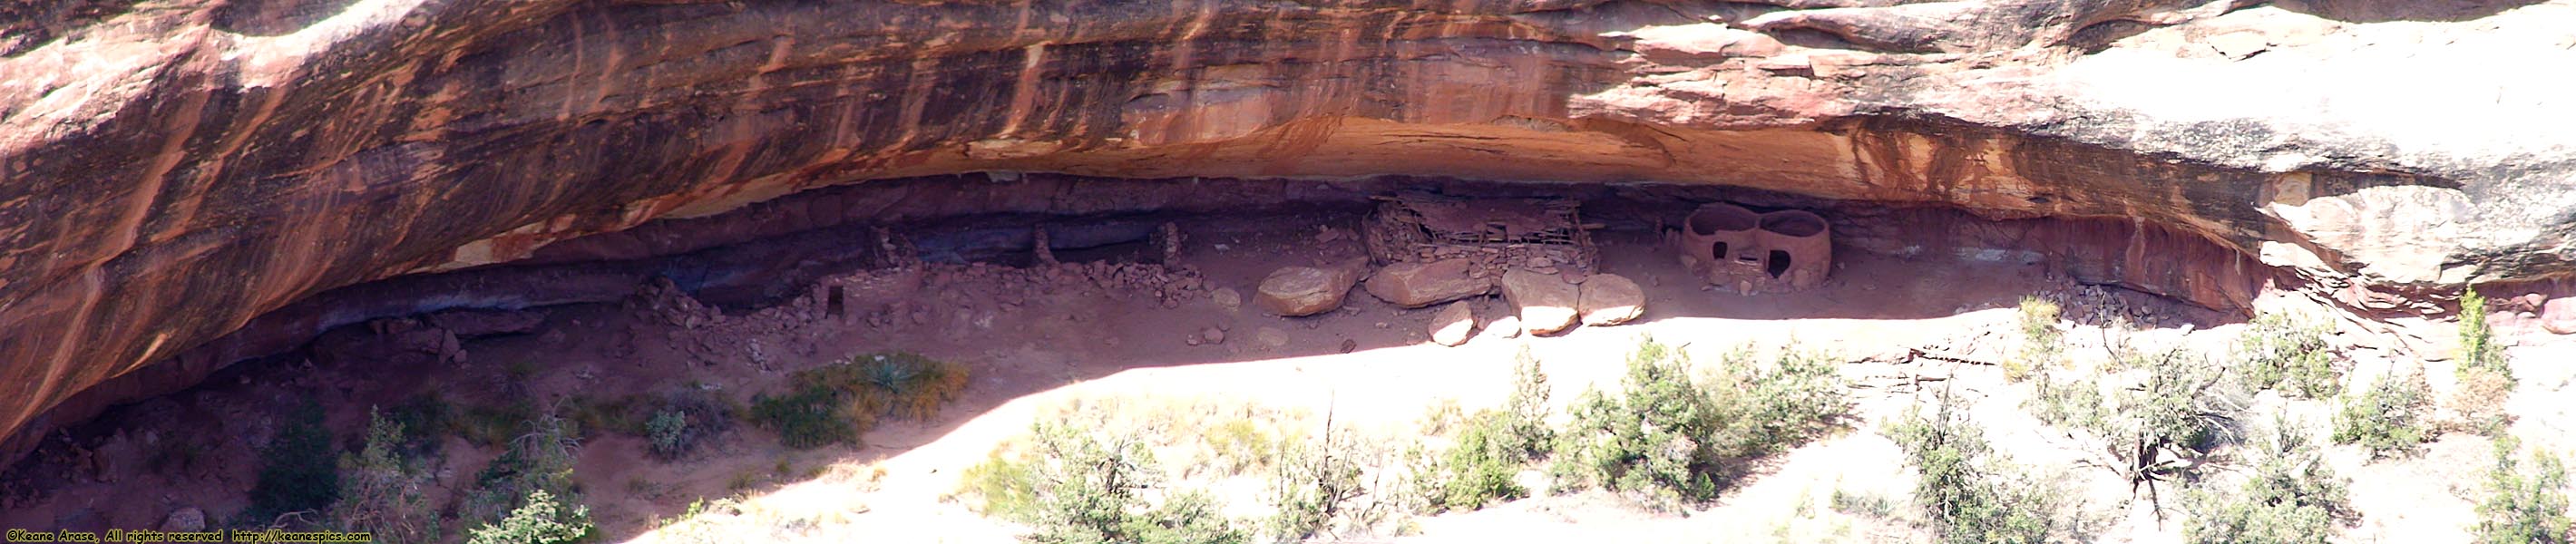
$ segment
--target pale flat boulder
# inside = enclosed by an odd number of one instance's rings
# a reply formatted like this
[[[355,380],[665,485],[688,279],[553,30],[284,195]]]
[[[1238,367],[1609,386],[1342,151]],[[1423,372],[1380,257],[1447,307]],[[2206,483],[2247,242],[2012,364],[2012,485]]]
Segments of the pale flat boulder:
[[[1322,268],[1298,266],[1280,268],[1265,278],[1258,288],[1255,297],[1256,304],[1275,314],[1291,317],[1313,315],[1333,310],[1341,306],[1348,292],[1358,282],[1358,273],[1347,268]]]
[[[1505,339],[1518,337],[1522,331],[1518,317],[1513,315],[1503,315],[1486,324],[1482,333],[1484,336]]]
[[[1465,259],[1450,259],[1425,263],[1398,263],[1389,265],[1379,270],[1365,282],[1364,287],[1371,295],[1396,305],[1407,308],[1419,308],[1461,299],[1488,294],[1493,290],[1493,281],[1489,278],[1479,278],[1472,275],[1473,261]]]
[[[1504,297],[1516,310],[1521,326],[1527,333],[1535,335],[1552,334],[1569,328],[1577,322],[1580,291],[1576,285],[1567,283],[1557,275],[1536,273],[1516,269],[1508,271],[1502,276],[1501,285]]]
[[[1429,325],[1429,333],[1433,342],[1446,346],[1456,346],[1464,344],[1474,333],[1475,319],[1472,310],[1466,301],[1451,302],[1435,315]]]
[[[1579,307],[1582,323],[1589,326],[1605,326],[1622,324],[1640,317],[1646,301],[1640,286],[1630,279],[1614,274],[1596,274],[1588,277],[1579,287]]]
[[[2576,298],[2548,299],[2539,306],[2541,311],[2537,313],[2543,329],[2554,334],[2567,334],[2576,333]]]
[[[207,524],[206,517],[202,509],[194,507],[184,507],[174,511],[168,515],[159,527],[159,531],[182,532],[196,532],[203,531]]]

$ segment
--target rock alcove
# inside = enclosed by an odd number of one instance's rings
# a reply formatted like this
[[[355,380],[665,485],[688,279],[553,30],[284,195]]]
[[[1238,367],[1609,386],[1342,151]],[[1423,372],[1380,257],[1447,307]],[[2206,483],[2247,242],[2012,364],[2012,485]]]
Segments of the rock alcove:
[[[1349,243],[1392,194],[1572,202],[1613,261],[1651,253],[1721,291],[1784,297],[1909,267],[2020,266],[2037,276],[2152,295],[2216,316],[2244,317],[2264,289],[2303,292],[2363,319],[2444,314],[2468,283],[2554,293],[2566,271],[2571,140],[2576,105],[2522,92],[2564,86],[2546,71],[2493,70],[2379,86],[2386,73],[2443,73],[2505,57],[2533,67],[2576,64],[2576,51],[2528,44],[2576,21],[2565,2],[2274,2],[2147,0],[1905,2],[1533,0],[1419,5],[1337,2],[701,2],[688,0],[356,2],[269,0],[167,3],[63,1],[0,9],[0,261],[0,459],[17,459],[50,441],[92,450],[111,432],[63,432],[111,409],[226,380],[228,369],[356,359],[450,365],[473,359],[465,341],[542,330],[547,309],[675,298],[682,323],[811,304],[815,320],[928,321],[927,313],[871,300],[849,274],[926,263],[1043,271],[1069,262],[1114,277],[1129,264],[1158,264],[1155,298],[1214,297],[1185,240],[1240,235]],[[1259,334],[1218,330],[1192,339],[1259,343]],[[2423,103],[2426,93],[2493,98]],[[1699,228],[1710,209],[1741,216]]]

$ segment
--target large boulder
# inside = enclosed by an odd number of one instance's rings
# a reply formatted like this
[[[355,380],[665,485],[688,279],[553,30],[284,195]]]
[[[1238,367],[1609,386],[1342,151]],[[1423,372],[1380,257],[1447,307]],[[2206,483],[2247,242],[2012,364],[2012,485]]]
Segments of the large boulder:
[[[1551,334],[1567,329],[1577,322],[1580,292],[1577,286],[1566,282],[1557,275],[1537,273],[1514,269],[1506,272],[1502,277],[1501,286],[1504,297],[1515,308],[1523,329],[1530,334],[1537,335]]]
[[[1312,315],[1329,311],[1340,307],[1349,291],[1358,281],[1358,272],[1348,267],[1324,268],[1292,266],[1278,269],[1266,277],[1259,286],[1255,298],[1258,305],[1275,314],[1292,317]]]
[[[1641,288],[1633,280],[1614,274],[1598,274],[1589,276],[1580,286],[1578,306],[1583,324],[1590,326],[1604,326],[1622,324],[1641,316],[1646,302]]]
[[[192,532],[203,531],[207,524],[205,513],[197,507],[183,507],[172,511],[158,527],[159,531],[182,532]]]
[[[1405,308],[1417,308],[1491,293],[1494,287],[1492,278],[1474,277],[1473,272],[1474,262],[1467,259],[1449,259],[1424,263],[1396,263],[1380,269],[1364,285],[1367,292],[1378,298]]]
[[[1487,337],[1502,339],[1517,338],[1522,331],[1517,315],[1504,315],[1495,318],[1486,324],[1481,334]]]
[[[2557,298],[2548,300],[2539,306],[2538,316],[2544,329],[2554,334],[2567,334],[2576,333],[2576,298]]]
[[[1435,315],[1428,326],[1432,342],[1446,346],[1458,346],[1466,342],[1474,332],[1475,320],[1472,310],[1466,301],[1451,302]]]

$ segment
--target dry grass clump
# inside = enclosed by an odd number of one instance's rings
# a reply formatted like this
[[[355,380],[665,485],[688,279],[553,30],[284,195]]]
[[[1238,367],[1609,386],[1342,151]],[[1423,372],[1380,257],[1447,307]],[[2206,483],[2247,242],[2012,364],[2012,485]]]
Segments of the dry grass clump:
[[[797,372],[791,377],[792,389],[782,395],[755,395],[751,409],[753,421],[780,434],[781,442],[792,448],[803,449],[838,443],[851,443],[883,417],[901,417],[926,421],[936,416],[939,407],[959,397],[969,380],[969,372],[962,366],[905,352],[858,354],[842,362]]]
[[[2007,378],[2017,381],[2023,379],[2038,371],[2056,366],[2063,356],[2063,333],[2057,326],[2062,314],[2061,307],[2054,302],[2035,296],[2026,296],[2020,299],[2017,310],[2017,323],[2022,342],[2017,351],[2003,365]]]

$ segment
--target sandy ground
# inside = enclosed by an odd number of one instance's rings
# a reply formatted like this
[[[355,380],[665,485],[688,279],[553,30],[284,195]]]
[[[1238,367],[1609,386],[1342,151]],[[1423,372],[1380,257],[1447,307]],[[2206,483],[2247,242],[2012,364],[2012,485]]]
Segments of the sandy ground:
[[[1271,268],[1359,256],[1358,244],[1307,230],[1282,237],[1250,227],[1201,226],[1184,254],[1195,275],[1142,266],[1072,265],[1026,269],[939,266],[918,274],[865,272],[825,280],[850,289],[849,316],[832,318],[810,300],[728,317],[706,310],[638,311],[636,303],[553,308],[539,333],[471,340],[465,364],[422,368],[318,367],[292,360],[242,365],[197,388],[102,418],[86,433],[116,433],[120,442],[205,444],[205,460],[173,469],[101,445],[105,469],[81,470],[63,455],[40,455],[16,473],[1,525],[13,527],[150,526],[180,507],[202,507],[216,520],[242,507],[257,470],[253,449],[297,398],[315,398],[331,410],[331,427],[344,440],[363,429],[366,408],[434,389],[458,404],[495,401],[519,387],[543,399],[658,391],[698,382],[737,399],[781,388],[789,373],[855,353],[904,349],[967,365],[974,374],[964,396],[931,422],[888,422],[864,436],[864,446],[787,451],[769,433],[743,426],[696,458],[668,463],[651,459],[637,437],[603,433],[582,449],[577,480],[609,541],[798,541],[1009,542],[1023,528],[977,515],[952,495],[961,473],[1051,408],[1082,398],[1181,399],[1296,410],[1388,434],[1411,433],[1428,407],[1452,399],[1468,410],[1499,405],[1509,388],[1512,356],[1525,348],[1543,363],[1560,407],[1588,387],[1615,384],[1627,353],[1643,336],[1682,346],[1702,362],[1743,346],[1821,350],[1851,361],[1845,374],[1866,383],[1904,375],[1938,375],[1969,399],[2001,448],[2028,464],[2064,468],[2115,521],[2104,542],[2178,542],[2179,526],[2135,502],[2114,478],[2070,468],[2083,453],[2018,410],[2029,388],[2009,383],[1993,367],[1930,362],[1887,363],[1910,347],[1992,361],[2012,347],[2015,299],[2034,292],[2077,301],[2076,287],[2039,265],[1847,253],[1825,287],[1796,294],[1748,296],[1704,289],[1641,234],[1605,237],[1603,271],[1631,276],[1649,292],[1647,316],[1626,326],[1581,328],[1545,339],[1481,337],[1455,349],[1426,342],[1430,310],[1397,309],[1356,290],[1342,309],[1312,318],[1283,319],[1211,294],[1224,288],[1246,294]],[[1415,520],[1420,532],[1397,540],[1432,542],[1550,541],[1763,542],[1922,541],[1931,535],[1907,522],[1911,471],[1877,426],[1926,398],[1927,390],[1869,386],[1853,392],[1862,420],[1845,431],[1777,457],[1714,505],[1682,514],[1654,514],[1599,493],[1542,497]],[[2337,471],[2355,477],[2353,500],[2366,516],[2341,537],[2349,541],[2454,541],[2473,519],[2467,499],[2489,455],[2484,438],[2454,436],[2411,458],[2371,461],[2351,446],[2331,450]],[[2511,402],[2519,433],[2544,447],[2567,448],[2565,388],[2576,373],[2536,362],[2560,360],[2572,347],[2506,315],[2497,318],[2527,385]],[[2092,297],[2158,317],[2159,325],[2127,334],[2139,342],[2219,346],[2243,327],[2209,313],[2117,290]],[[437,481],[441,501],[457,492],[495,452],[451,438]],[[1836,491],[1889,497],[1898,505],[1893,519],[1839,514],[1827,504]],[[2357,349],[2356,381],[2406,367],[2381,350]],[[2322,430],[2329,406],[2275,399],[2266,401]],[[665,525],[695,501],[727,497],[703,525]],[[2099,324],[2070,324],[2071,354],[2099,353]],[[1257,513],[1257,488],[1232,487],[1230,512]],[[1477,306],[1480,321],[1502,315],[1506,305],[1490,296]],[[1224,330],[1222,343],[1191,345],[1194,332]],[[2420,364],[2427,375],[2448,377],[2447,363]]]

